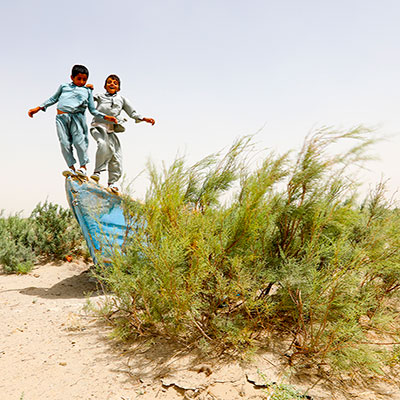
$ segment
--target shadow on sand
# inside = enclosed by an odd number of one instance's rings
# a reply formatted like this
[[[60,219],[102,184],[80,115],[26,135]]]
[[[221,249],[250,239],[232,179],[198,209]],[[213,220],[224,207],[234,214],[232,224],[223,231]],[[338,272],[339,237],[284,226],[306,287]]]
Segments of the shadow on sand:
[[[97,281],[91,275],[90,271],[83,271],[82,273],[67,278],[48,288],[38,287],[28,287],[20,290],[19,293],[27,295],[53,299],[58,298],[64,299],[71,298],[84,298],[103,294],[103,290]]]

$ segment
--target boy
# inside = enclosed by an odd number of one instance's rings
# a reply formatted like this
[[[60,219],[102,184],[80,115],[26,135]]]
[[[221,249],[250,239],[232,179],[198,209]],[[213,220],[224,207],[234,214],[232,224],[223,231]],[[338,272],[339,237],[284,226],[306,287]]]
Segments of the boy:
[[[64,177],[78,175],[83,178],[87,178],[86,171],[86,165],[89,161],[87,153],[88,145],[88,130],[84,113],[88,107],[91,114],[102,120],[109,121],[115,123],[119,122],[115,117],[106,115],[95,108],[91,84],[85,87],[89,74],[88,69],[82,65],[74,65],[72,69],[71,78],[72,82],[60,86],[55,94],[38,107],[29,110],[28,114],[31,118],[40,110],[45,111],[50,106],[58,102],[57,109],[56,124],[58,137],[60,142],[62,153],[70,170],[63,171]],[[73,146],[76,150],[80,164],[80,168],[76,171],[74,165],[76,161],[73,154]]]
[[[105,85],[106,93],[94,95],[94,99],[97,103],[97,110],[103,113],[106,113],[117,118],[118,123],[108,123],[95,116],[92,123],[90,131],[97,144],[96,160],[94,172],[91,177],[95,182],[99,181],[101,172],[108,169],[108,187],[111,192],[118,193],[118,188],[115,184],[120,178],[122,174],[122,156],[120,142],[115,132],[125,132],[125,128],[121,125],[128,120],[119,118],[121,111],[124,110],[128,116],[134,119],[136,123],[144,121],[153,125],[155,123],[154,119],[141,117],[133,108],[128,100],[123,96],[119,94],[121,84],[119,76],[113,74],[106,78]]]

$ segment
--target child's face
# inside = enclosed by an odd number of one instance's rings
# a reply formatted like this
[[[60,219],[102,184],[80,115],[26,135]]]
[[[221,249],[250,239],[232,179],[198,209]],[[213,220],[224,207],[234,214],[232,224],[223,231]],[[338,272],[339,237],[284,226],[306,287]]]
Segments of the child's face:
[[[115,79],[110,77],[110,78],[107,79],[105,86],[106,91],[110,94],[114,94],[120,90],[118,80]]]
[[[88,76],[85,74],[80,73],[75,76],[71,76],[72,81],[75,85],[79,87],[83,87],[86,83],[88,79]]]

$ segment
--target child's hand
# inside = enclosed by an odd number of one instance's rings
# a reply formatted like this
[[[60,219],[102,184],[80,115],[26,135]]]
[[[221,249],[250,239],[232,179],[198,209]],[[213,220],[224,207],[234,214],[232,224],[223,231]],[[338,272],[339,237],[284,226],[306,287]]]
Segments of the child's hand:
[[[34,114],[35,114],[43,108],[40,107],[35,107],[37,108],[30,109],[28,112],[29,117],[31,117],[32,118]]]
[[[116,117],[106,115],[104,118],[106,120],[115,124],[118,124],[118,119],[117,121]]]
[[[155,120],[152,118],[143,118],[143,122],[144,121],[148,123],[151,123],[153,125],[155,124]]]
[[[93,90],[94,88],[95,87],[91,84],[86,84],[86,88]]]

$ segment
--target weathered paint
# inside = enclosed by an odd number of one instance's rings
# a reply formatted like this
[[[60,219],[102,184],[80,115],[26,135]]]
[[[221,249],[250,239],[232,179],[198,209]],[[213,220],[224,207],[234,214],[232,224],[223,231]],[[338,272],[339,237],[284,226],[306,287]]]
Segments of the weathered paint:
[[[89,182],[82,182],[69,176],[66,180],[65,185],[68,202],[81,228],[91,255],[95,264],[101,259],[103,262],[107,263],[110,256],[116,251],[120,250],[123,246],[127,230],[122,205],[122,201],[119,196],[111,194],[99,185]]]

